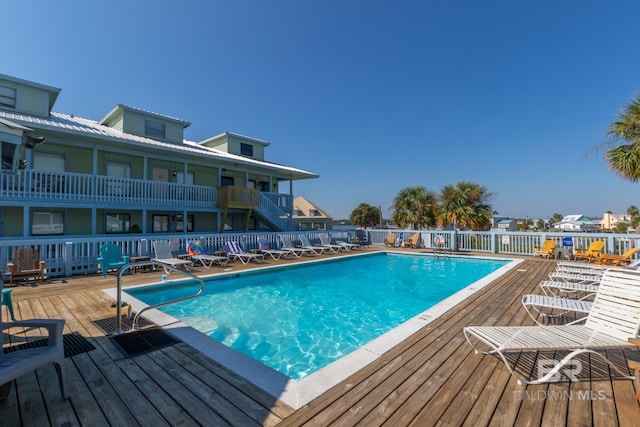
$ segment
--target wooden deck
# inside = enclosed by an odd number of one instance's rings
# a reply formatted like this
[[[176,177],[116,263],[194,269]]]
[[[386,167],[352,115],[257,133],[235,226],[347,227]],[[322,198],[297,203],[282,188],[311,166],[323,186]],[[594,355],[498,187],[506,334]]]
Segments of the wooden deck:
[[[399,426],[503,426],[518,425],[541,426],[640,425],[640,410],[633,381],[609,379],[520,387],[497,358],[475,355],[463,337],[462,327],[473,324],[533,324],[519,303],[521,294],[538,292],[537,285],[555,267],[552,261],[530,259],[464,301],[376,360],[301,408],[296,410],[277,400],[182,342],[135,357],[126,358],[93,321],[115,315],[112,300],[101,289],[115,286],[115,277],[110,274],[106,278],[96,275],[52,281],[41,286],[19,286],[12,289],[17,318],[62,318],[66,320],[65,333],[77,333],[86,338],[96,349],[65,358],[70,399],[61,400],[54,367],[48,366],[18,378],[6,401],[0,401],[0,424],[9,426],[26,425],[155,426],[171,425],[292,426],[309,425],[372,426],[376,425]],[[131,285],[158,280],[159,272],[147,272],[126,276],[125,285]],[[19,343],[26,336],[15,334],[11,341]],[[210,274],[211,270],[198,268],[198,274]],[[234,262],[234,269],[249,268]],[[636,350],[631,355],[640,358]]]

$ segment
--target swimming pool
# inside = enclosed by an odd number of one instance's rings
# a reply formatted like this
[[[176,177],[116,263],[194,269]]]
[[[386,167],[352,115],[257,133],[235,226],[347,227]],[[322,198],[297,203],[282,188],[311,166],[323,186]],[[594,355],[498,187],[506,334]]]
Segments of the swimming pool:
[[[430,256],[389,253],[376,253],[310,262],[300,265],[269,268],[265,271],[236,274],[220,274],[210,278],[205,294],[197,299],[165,307],[161,310],[174,322],[174,331],[185,332],[185,324],[221,342],[224,346],[204,342],[189,332],[184,340],[193,345],[207,347],[204,351],[216,360],[224,359],[233,365],[232,369],[252,377],[253,382],[280,398],[291,392],[296,395],[286,402],[295,407],[304,403],[347,375],[368,363],[478,288],[479,282],[488,281],[508,265],[509,260],[456,257],[436,259]],[[129,295],[144,304],[151,304],[192,293],[188,288],[174,284],[127,290]],[[274,384],[274,375],[246,361],[237,352],[247,355],[281,374]],[[464,288],[458,297],[452,299],[451,295]],[[209,311],[213,313],[209,318],[204,314]]]

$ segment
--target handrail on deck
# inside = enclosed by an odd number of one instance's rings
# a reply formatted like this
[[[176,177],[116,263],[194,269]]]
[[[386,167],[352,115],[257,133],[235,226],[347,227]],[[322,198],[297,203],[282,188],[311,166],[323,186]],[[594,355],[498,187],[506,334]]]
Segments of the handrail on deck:
[[[118,270],[117,283],[117,303],[116,326],[114,335],[118,335],[122,334],[122,291],[121,276],[131,268],[135,268],[147,266],[160,267],[175,271],[200,283],[200,288],[196,294],[179,298],[174,300],[168,301],[145,307],[138,311],[133,318],[131,330],[138,330],[138,323],[140,315],[144,312],[152,309],[171,304],[184,301],[198,297],[203,293],[205,285],[202,279],[188,272],[160,262],[151,260],[152,261],[145,261],[132,263],[128,263]]]

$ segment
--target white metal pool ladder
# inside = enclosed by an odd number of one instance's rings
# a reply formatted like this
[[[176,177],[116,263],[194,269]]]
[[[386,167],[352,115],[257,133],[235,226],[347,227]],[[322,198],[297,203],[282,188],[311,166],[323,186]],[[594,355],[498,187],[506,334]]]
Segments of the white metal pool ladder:
[[[146,266],[153,266],[154,268],[158,266],[177,272],[200,283],[200,288],[196,294],[183,297],[174,300],[168,301],[145,307],[138,311],[133,318],[131,330],[138,330],[138,322],[141,314],[148,310],[175,303],[195,298],[202,294],[204,290],[204,281],[200,278],[188,272],[160,262],[151,260],[133,263],[128,263],[118,270],[117,283],[117,299],[116,306],[117,310],[116,317],[116,326],[114,335],[119,335],[123,333],[122,328],[122,291],[121,276],[131,268],[136,268]]]

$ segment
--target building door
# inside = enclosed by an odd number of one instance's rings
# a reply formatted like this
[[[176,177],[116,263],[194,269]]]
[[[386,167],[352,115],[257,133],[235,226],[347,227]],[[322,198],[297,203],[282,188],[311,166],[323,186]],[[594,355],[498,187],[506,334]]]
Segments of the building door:
[[[129,179],[131,174],[131,167],[128,163],[114,162],[108,162],[106,171],[108,176],[117,179],[109,180],[107,182],[107,195],[124,196],[130,196],[130,183]]]
[[[165,183],[168,183],[169,181],[170,172],[168,168],[156,167],[152,167],[152,181],[154,182],[149,183],[153,186],[151,194],[158,199],[165,199],[169,196],[168,187]]]
[[[64,176],[55,175],[56,172],[66,172],[66,160],[63,154],[35,152],[33,157],[34,181],[32,182],[33,190],[39,192],[62,192],[64,188]],[[53,172],[55,173],[46,173],[48,172]]]

